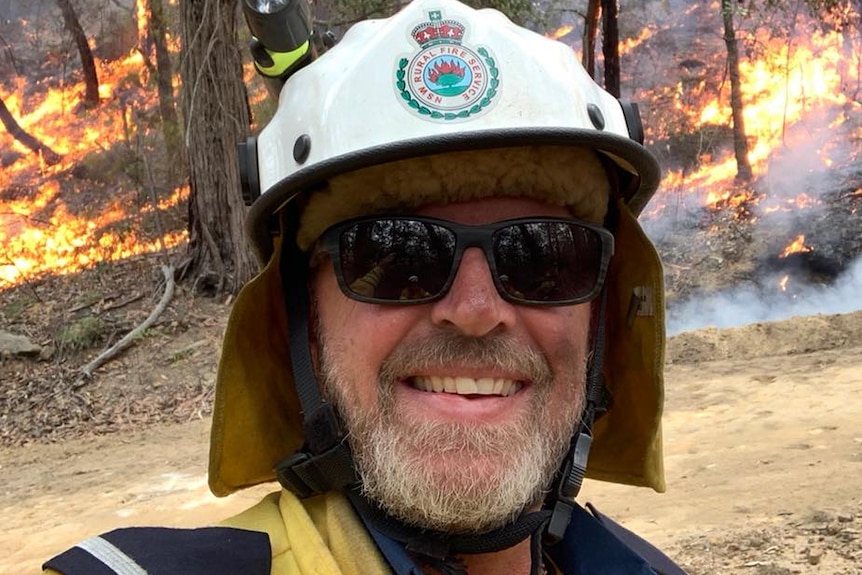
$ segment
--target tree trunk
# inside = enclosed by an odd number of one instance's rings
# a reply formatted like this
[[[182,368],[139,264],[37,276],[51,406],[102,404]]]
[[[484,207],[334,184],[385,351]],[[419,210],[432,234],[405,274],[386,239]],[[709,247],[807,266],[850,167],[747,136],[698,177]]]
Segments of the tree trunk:
[[[0,120],[10,134],[17,140],[35,153],[41,154],[44,161],[49,165],[57,164],[61,160],[61,156],[52,150],[47,146],[21,128],[9,110],[6,106],[4,101],[0,97]]]
[[[604,89],[617,98],[621,95],[619,40],[619,29],[618,24],[619,10],[618,0],[601,0],[601,8],[603,27]]]
[[[99,85],[97,73],[93,56],[85,34],[72,5],[70,0],[56,0],[62,12],[66,28],[72,35],[77,47],[81,60],[85,84],[85,103],[90,106],[98,106],[100,101],[98,89]]]
[[[734,150],[737,167],[736,181],[749,182],[753,178],[752,169],[748,158],[749,148],[744,124],[741,79],[739,64],[739,56],[733,20],[733,0],[722,0],[721,6],[724,29],[724,36],[727,52],[727,61],[731,87],[731,104],[733,127]]]
[[[237,6],[235,0],[181,0],[180,5],[182,52],[182,78],[181,101],[185,120],[190,184],[189,217],[191,271],[196,277],[196,284],[214,289],[216,293],[224,291],[235,292],[256,272],[256,263],[244,232],[245,207],[241,196],[236,147],[249,133],[249,121],[243,87],[241,57],[236,36]]]
[[[169,157],[181,160],[183,156],[181,132],[177,117],[172,83],[173,75],[173,67],[166,39],[166,27],[162,0],[149,0],[149,18],[156,59],[158,93],[159,97],[159,108],[163,132]]]
[[[587,72],[591,77],[595,78],[595,62],[596,46],[600,14],[600,0],[588,0],[587,10],[585,17],[583,37],[583,51],[582,62]]]
[[[862,92],[862,50],[859,46],[859,40],[862,35],[862,24],[857,20],[855,24],[850,22],[846,23],[842,30],[842,46],[843,58],[839,60],[839,69],[842,85],[842,91],[855,101],[860,101],[860,92]],[[856,65],[856,71],[850,69],[854,61]]]
[[[15,75],[20,75],[20,71],[13,52],[12,48],[2,35],[0,33],[0,43],[3,47],[5,51],[12,66],[13,71]],[[2,18],[1,14],[0,18]]]

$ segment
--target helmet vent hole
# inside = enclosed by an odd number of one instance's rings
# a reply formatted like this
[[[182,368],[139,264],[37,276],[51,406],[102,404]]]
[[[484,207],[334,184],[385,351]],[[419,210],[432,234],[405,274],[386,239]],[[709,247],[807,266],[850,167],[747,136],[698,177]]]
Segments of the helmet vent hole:
[[[296,162],[300,164],[304,163],[307,159],[310,153],[311,143],[310,135],[304,134],[297,138],[293,148],[293,156]]]
[[[587,105],[587,110],[590,120],[596,129],[603,130],[605,126],[605,120],[602,112],[598,105],[591,103]]]

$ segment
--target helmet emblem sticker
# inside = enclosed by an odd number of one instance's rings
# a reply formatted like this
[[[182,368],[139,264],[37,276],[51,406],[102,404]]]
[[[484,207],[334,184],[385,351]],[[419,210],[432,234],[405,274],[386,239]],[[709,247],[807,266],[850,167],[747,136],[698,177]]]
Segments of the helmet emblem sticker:
[[[497,93],[499,82],[499,73],[494,59],[485,47],[473,49],[462,44],[466,28],[460,21],[443,18],[440,10],[429,12],[429,20],[414,27],[410,34],[420,49],[412,58],[400,58],[395,76],[396,87],[404,103],[417,114],[432,120],[449,121],[465,119],[478,114],[489,107]]]

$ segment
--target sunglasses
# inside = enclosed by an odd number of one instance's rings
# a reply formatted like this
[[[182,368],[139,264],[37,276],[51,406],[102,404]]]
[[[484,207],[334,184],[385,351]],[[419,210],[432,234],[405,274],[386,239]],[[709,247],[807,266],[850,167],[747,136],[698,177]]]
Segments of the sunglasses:
[[[370,216],[345,221],[328,228],[320,238],[319,249],[331,257],[340,289],[349,298],[368,303],[406,305],[427,303],[443,298],[452,285],[465,249],[475,247],[483,250],[496,288],[503,299],[518,304],[545,306],[573,305],[590,301],[600,294],[614,247],[613,235],[604,228],[579,220],[541,217],[512,219],[485,225],[465,225],[434,218],[414,216]]]

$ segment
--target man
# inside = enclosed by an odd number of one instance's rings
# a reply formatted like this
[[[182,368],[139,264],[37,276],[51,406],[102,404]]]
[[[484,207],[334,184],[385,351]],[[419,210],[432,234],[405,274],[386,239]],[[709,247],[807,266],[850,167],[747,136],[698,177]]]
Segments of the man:
[[[585,473],[595,478],[664,490],[660,425],[664,334],[661,266],[635,218],[656,189],[660,170],[644,146],[636,107],[619,103],[590,80],[568,47],[519,28],[493,10],[475,11],[452,0],[416,0],[394,17],[355,25],[337,46],[287,80],[275,118],[248,147],[247,186],[254,197],[248,228],[265,269],[238,296],[225,336],[214,410],[210,465],[210,488],[219,496],[276,478],[284,488],[216,530],[121,530],[89,541],[46,565],[68,574],[84,563],[94,572],[211,573],[645,574],[682,572],[648,544],[574,501]]]

